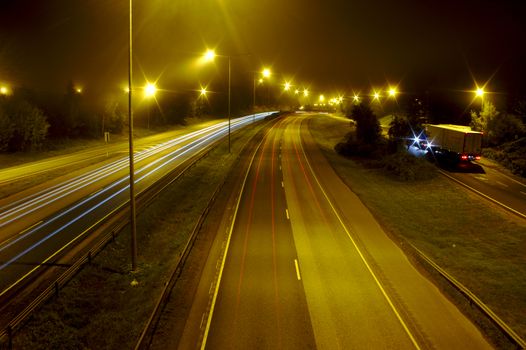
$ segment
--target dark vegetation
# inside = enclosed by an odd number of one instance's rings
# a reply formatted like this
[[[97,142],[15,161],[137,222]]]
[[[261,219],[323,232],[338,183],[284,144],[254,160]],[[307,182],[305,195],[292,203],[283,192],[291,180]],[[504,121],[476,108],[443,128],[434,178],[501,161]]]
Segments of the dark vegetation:
[[[72,82],[67,85],[64,94],[52,94],[19,87],[7,95],[0,95],[0,152],[5,153],[48,150],[67,143],[66,140],[79,139],[103,139],[105,131],[111,134],[122,134],[128,131],[128,94],[122,91],[101,99],[77,88]],[[154,98],[144,99],[142,91],[136,91],[133,103],[134,125],[140,128],[157,129],[172,125],[185,125],[187,118],[198,117],[214,114],[219,116],[222,109],[223,96],[214,96],[207,99],[197,96],[195,91],[179,92],[175,94],[159,94]],[[218,106],[218,111],[212,108],[213,103]]]
[[[480,111],[471,111],[471,125],[473,129],[483,131],[484,135],[483,142],[485,147],[483,149],[483,156],[495,160],[516,174],[521,176],[526,177],[526,101],[518,102],[511,113],[503,112],[499,112],[493,104],[489,101],[484,101]]]
[[[366,166],[384,169],[389,174],[402,181],[410,181],[431,178],[436,172],[435,168],[426,159],[414,157],[406,152],[406,136],[421,128],[421,123],[415,120],[412,125],[407,118],[395,117],[390,126],[387,140],[382,137],[379,122],[368,101],[353,105],[347,116],[354,120],[351,124],[353,130],[347,134],[345,141],[336,144],[335,149],[339,154],[359,160]]]
[[[336,145],[335,149],[340,154],[358,159],[369,166],[381,167],[401,180],[415,180],[421,178],[426,178],[432,174],[429,164],[423,159],[416,159],[406,153],[407,147],[413,142],[413,138],[418,137],[425,138],[425,124],[449,123],[463,125],[470,124],[473,130],[484,132],[483,143],[483,156],[495,160],[515,173],[526,177],[526,101],[518,100],[503,112],[499,112],[494,104],[488,99],[483,101],[480,107],[463,113],[461,118],[443,118],[443,109],[452,113],[447,104],[439,108],[428,103],[429,96],[411,97],[402,97],[397,101],[386,100],[383,105],[377,100],[364,100],[359,103],[350,103],[342,108],[348,118],[352,119],[350,131],[343,142]],[[387,138],[382,137],[377,115],[392,115],[392,120],[387,131]]]

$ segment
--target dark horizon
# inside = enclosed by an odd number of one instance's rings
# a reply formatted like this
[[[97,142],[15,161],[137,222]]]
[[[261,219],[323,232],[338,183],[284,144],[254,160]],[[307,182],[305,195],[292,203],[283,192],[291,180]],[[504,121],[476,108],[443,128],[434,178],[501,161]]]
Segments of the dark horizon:
[[[226,60],[216,58],[215,67],[198,67],[195,62],[205,48],[215,48],[218,53],[233,55],[251,53],[251,57],[242,57],[233,61],[233,79],[242,84],[249,84],[254,73],[264,66],[272,67],[276,82],[291,78],[297,87],[308,87],[314,92],[351,94],[354,90],[366,94],[368,89],[399,85],[402,92],[445,91],[471,91],[477,84],[486,86],[487,90],[510,96],[524,96],[526,48],[522,45],[526,26],[523,22],[526,5],[511,1],[477,1],[424,3],[413,0],[366,3],[337,0],[318,4],[305,4],[298,0],[283,3],[271,0],[252,5],[241,1],[231,1],[227,4],[216,0],[208,0],[196,4],[188,0],[177,4],[162,0],[145,3],[134,2],[134,83],[140,87],[147,80],[158,80],[159,87],[169,92],[184,92],[209,84],[221,91],[226,79]],[[63,93],[68,82],[73,81],[94,96],[105,96],[118,93],[127,82],[127,59],[128,1],[104,2],[93,0],[80,4],[59,0],[51,0],[46,2],[1,0],[0,8],[0,83],[18,87],[22,86],[46,93]]]

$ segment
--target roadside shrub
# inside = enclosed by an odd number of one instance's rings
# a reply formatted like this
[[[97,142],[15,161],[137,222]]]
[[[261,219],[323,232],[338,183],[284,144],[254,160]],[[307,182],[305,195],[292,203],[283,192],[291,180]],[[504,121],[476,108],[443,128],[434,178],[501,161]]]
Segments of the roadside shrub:
[[[357,139],[354,133],[350,133],[347,137],[346,141],[338,143],[334,148],[337,153],[343,156],[348,157],[358,157],[377,158],[381,155],[384,143],[379,141],[375,144],[365,143]]]
[[[425,180],[436,176],[437,172],[436,167],[425,159],[416,157],[404,151],[402,151],[385,156],[380,160],[386,172],[393,176],[398,180],[405,181]]]
[[[482,152],[483,156],[496,161],[519,176],[526,177],[526,159],[524,155],[526,154],[526,137],[524,137],[515,141],[506,143],[500,146],[493,148],[484,148]]]

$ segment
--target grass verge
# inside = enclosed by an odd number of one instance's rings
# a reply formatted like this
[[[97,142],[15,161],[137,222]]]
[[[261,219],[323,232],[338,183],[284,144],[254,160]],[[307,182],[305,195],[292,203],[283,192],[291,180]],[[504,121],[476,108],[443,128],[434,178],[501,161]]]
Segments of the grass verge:
[[[228,153],[226,142],[222,143],[194,166],[181,178],[169,187],[147,208],[139,215],[137,224],[139,255],[137,274],[130,274],[130,253],[129,230],[125,229],[120,233],[115,242],[111,243],[60,292],[59,296],[44,306],[32,316],[25,326],[14,338],[14,349],[128,349],[133,348],[151,311],[189,236],[198,218],[205,208],[216,187],[222,182],[232,167],[241,148],[264,125],[260,124],[232,135],[232,153]],[[138,286],[130,286],[135,277],[139,281]]]
[[[310,120],[311,132],[334,168],[351,189],[355,192],[371,211],[387,232],[399,242],[408,241],[422,251],[472,291],[524,339],[526,338],[526,257],[526,222],[508,213],[440,176],[418,181],[404,182],[394,179],[383,169],[364,167],[358,162],[339,156],[334,150],[334,146],[344,138],[349,129],[342,126],[342,122],[330,117],[321,116]]]

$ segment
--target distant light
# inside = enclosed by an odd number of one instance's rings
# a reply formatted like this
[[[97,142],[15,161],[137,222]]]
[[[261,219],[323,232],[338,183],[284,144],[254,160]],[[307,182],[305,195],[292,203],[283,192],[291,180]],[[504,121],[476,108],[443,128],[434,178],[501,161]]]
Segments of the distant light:
[[[0,94],[3,95],[7,95],[8,93],[8,88],[5,86],[1,86],[0,89]]]
[[[477,97],[483,97],[483,96],[485,93],[484,89],[482,88],[477,88],[476,92],[475,92]]]
[[[390,88],[389,91],[389,96],[394,97],[396,96],[397,92],[396,88]]]
[[[208,91],[207,92],[206,88],[201,88],[200,91],[200,95],[202,96],[206,96],[206,95]]]
[[[124,87],[123,90],[125,93],[129,93],[130,90],[129,87]]]
[[[326,99],[325,98],[323,94],[322,93],[319,97],[319,101],[322,102]]]
[[[374,92],[374,99],[379,100],[380,96],[381,95],[377,92]]]
[[[300,90],[298,89],[296,89],[295,92],[296,95],[299,94]]]
[[[75,91],[80,94],[81,92],[82,94],[82,88],[81,87],[77,87],[76,89],[75,87]]]
[[[359,102],[359,96],[355,94],[353,97],[353,99],[355,102]]]
[[[291,86],[291,83],[289,82],[285,82],[284,86],[284,90],[286,91],[290,90]]]
[[[261,78],[257,81],[260,83],[263,83],[264,79],[263,81],[263,78]]]
[[[309,96],[309,90],[308,89],[304,89],[303,94],[305,97]]]
[[[208,62],[211,61],[213,61],[216,56],[215,51],[210,49],[209,49],[205,52],[204,56],[204,60]]]
[[[271,72],[270,69],[266,68],[262,71],[262,75],[266,78],[270,77],[271,76]]]
[[[151,97],[155,95],[157,90],[156,85],[152,83],[148,83],[145,88],[144,90],[145,92],[145,96],[147,97]]]

